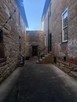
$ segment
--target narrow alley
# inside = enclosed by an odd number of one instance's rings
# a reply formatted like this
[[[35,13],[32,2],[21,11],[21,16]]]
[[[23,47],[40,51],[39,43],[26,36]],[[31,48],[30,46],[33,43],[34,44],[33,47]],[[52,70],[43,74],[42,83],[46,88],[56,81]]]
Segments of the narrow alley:
[[[36,64],[32,63],[33,61],[31,63],[30,65],[30,62],[24,65],[26,66],[22,67],[21,72],[18,78],[16,83],[5,100],[4,102],[77,102],[77,81],[76,81],[63,72],[59,69],[53,65],[47,64],[49,65],[44,65]]]
[[[0,102],[77,102],[77,0],[0,0]]]

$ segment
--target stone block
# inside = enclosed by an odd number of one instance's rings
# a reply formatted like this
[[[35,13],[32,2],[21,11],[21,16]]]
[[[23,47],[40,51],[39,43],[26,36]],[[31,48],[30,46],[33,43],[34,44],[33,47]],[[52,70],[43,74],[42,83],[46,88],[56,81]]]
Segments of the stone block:
[[[75,77],[77,78],[77,72],[73,71],[71,71],[71,74]]]

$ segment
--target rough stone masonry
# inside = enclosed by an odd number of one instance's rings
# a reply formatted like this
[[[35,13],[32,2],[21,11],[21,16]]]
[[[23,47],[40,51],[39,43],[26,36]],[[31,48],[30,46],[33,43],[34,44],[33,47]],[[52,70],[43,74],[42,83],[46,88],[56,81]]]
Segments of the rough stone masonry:
[[[15,0],[0,0],[0,29],[4,23],[8,20],[11,15],[12,15],[12,17],[6,24],[2,29],[3,32],[2,35],[3,36],[2,41],[0,44],[0,53],[4,54],[3,55],[3,57],[0,56],[0,82],[5,79],[8,75],[14,71],[18,62],[19,50],[19,43],[20,45],[19,40],[19,35],[22,33],[20,27],[20,16],[19,9],[17,7]],[[16,12],[13,11],[17,10],[16,11]]]

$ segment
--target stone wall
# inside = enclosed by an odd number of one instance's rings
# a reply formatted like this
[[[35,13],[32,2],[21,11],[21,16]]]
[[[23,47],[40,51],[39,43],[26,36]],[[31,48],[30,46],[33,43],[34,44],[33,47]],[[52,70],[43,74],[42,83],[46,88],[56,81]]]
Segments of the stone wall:
[[[77,78],[77,65],[69,62],[65,62],[61,60],[56,59],[58,60],[57,61],[56,65],[62,70],[66,73],[75,78],[76,80]]]
[[[77,64],[77,11],[76,13],[77,9],[77,0],[51,0],[52,4],[51,2],[51,13],[49,21],[49,33],[53,34],[52,35],[52,50],[53,54],[57,57],[59,57],[63,59],[64,56],[66,56],[66,59],[70,62],[75,63],[73,64]],[[67,7],[68,9],[68,42],[64,43],[62,43],[62,14]],[[49,6],[47,11],[43,22],[44,22],[44,30],[47,35],[48,31],[47,33],[48,27],[48,20]],[[47,38],[47,42],[48,42],[48,38],[46,37]]]
[[[48,34],[52,34],[52,32],[51,32],[51,24],[53,23],[51,22],[51,1],[47,10],[46,14],[44,16],[46,17],[42,18],[42,24],[44,24],[42,25],[43,26],[43,31],[45,36],[45,39],[44,39],[45,40],[45,52],[46,52],[46,54],[48,53],[48,47],[49,45],[48,45]],[[45,39],[46,39],[46,40]]]
[[[60,57],[65,56],[73,63],[77,64],[77,34],[76,36],[77,32],[77,26],[76,28],[77,20],[77,12],[76,14],[77,8],[77,1],[75,0],[52,0],[51,11],[51,23],[52,21],[51,25],[52,37],[53,44],[52,42],[53,46],[53,51],[55,55]],[[68,9],[68,42],[66,43],[61,43],[62,26],[62,16],[61,16],[63,12],[67,7]]]
[[[2,28],[3,32],[3,42],[4,48],[5,58],[2,59],[6,59],[7,60],[2,63],[0,63],[0,82],[4,79],[11,73],[14,71],[18,63],[19,51],[19,36],[21,32],[20,25],[20,18],[19,20],[20,16],[19,11],[16,5],[15,0],[1,0],[0,3],[0,27],[2,27],[2,26],[7,20],[10,16],[11,15],[14,13],[14,14],[10,20],[9,20],[5,26],[5,27]],[[16,12],[13,11],[16,9]]]
[[[20,25],[21,33],[20,34],[21,40],[20,44],[21,42],[21,56],[22,54],[25,58],[26,54],[26,27],[24,22],[21,16],[20,19]]]

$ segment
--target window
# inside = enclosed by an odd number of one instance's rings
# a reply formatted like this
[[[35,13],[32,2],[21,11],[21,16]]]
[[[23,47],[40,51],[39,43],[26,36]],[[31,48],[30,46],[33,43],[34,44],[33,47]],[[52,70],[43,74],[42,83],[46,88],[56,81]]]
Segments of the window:
[[[4,42],[3,41],[3,32],[4,31],[0,30],[0,43]]]
[[[62,42],[67,42],[68,40],[68,7],[62,14]]]
[[[3,37],[3,32],[4,31],[0,30],[0,59],[5,57],[4,50]]]
[[[19,51],[21,51],[21,36],[19,36]]]

